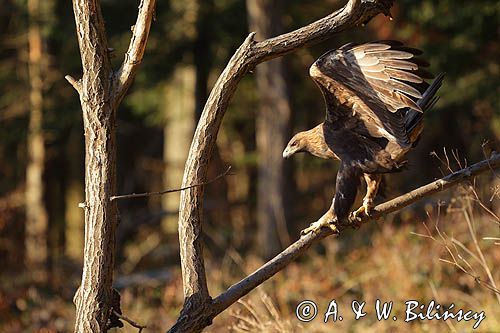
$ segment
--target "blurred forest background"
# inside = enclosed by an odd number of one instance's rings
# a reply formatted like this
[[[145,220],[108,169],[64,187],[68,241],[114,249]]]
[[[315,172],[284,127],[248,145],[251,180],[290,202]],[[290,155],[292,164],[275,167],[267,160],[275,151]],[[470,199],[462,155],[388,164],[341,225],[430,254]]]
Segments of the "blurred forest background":
[[[223,290],[295,240],[300,230],[322,215],[332,202],[337,163],[302,155],[283,161],[280,155],[292,133],[313,127],[325,117],[322,96],[308,76],[309,65],[322,53],[352,41],[361,42],[379,39],[397,39],[424,51],[434,73],[447,72],[439,103],[426,116],[426,129],[417,149],[410,154],[410,167],[402,173],[387,176],[380,201],[424,184],[458,167],[454,154],[461,163],[480,161],[488,150],[500,140],[500,2],[492,0],[467,1],[463,0],[398,0],[392,10],[394,21],[380,15],[366,26],[340,34],[332,40],[261,65],[240,83],[219,135],[209,178],[215,177],[231,165],[233,174],[206,186],[204,232],[207,273],[212,294]],[[84,162],[82,115],[77,94],[63,78],[67,74],[80,78],[81,68],[71,2],[66,0],[1,0],[0,7],[0,332],[71,332],[74,312],[72,298],[80,280],[83,245],[83,212],[77,204],[83,202]],[[306,324],[295,319],[295,307],[302,299],[312,299],[324,308],[334,297],[345,309],[353,299],[403,301],[409,299],[432,300],[485,312],[487,317],[478,331],[500,331],[500,294],[496,285],[500,285],[499,178],[490,173],[473,184],[435,197],[339,239],[327,239],[220,317],[206,331],[264,332],[327,331],[334,325],[346,331],[381,332],[410,326],[401,322],[378,322],[373,316],[357,322],[351,320],[325,325],[320,319]],[[345,3],[337,0],[246,0],[159,0],[142,66],[132,87],[118,111],[118,194],[146,192],[179,187],[192,135],[210,89],[231,55],[250,31],[256,31],[258,40],[297,28],[330,13]],[[174,322],[182,305],[177,230],[179,192],[163,196],[120,201],[115,282],[122,295],[122,308],[127,316],[149,327],[144,332],[158,332]],[[102,6],[115,69],[121,61],[130,37],[130,27],[135,21],[138,1],[102,0]],[[414,324],[412,331],[470,330],[472,323],[432,322]],[[453,162],[446,162],[443,147]],[[126,324],[125,331],[137,331]]]

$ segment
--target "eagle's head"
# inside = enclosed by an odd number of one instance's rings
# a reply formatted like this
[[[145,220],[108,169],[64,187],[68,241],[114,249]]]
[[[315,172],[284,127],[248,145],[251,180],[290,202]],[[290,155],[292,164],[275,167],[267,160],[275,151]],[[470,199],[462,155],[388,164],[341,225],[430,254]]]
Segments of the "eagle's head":
[[[326,143],[325,138],[323,132],[323,122],[315,127],[309,130],[300,132],[294,135],[287,145],[283,153],[283,158],[288,158],[296,153],[301,152],[307,152],[315,156],[325,159],[335,158],[335,156]]]
[[[292,138],[287,145],[284,151],[283,152],[283,158],[288,158],[295,154],[295,153],[308,151],[307,150],[307,131],[303,131],[305,132],[300,132],[293,136]]]

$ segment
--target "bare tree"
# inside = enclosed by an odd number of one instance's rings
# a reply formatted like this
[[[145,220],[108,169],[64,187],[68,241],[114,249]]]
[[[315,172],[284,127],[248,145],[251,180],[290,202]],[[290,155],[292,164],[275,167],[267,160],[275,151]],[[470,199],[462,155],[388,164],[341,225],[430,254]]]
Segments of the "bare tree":
[[[45,159],[45,150],[43,132],[43,82],[42,78],[44,65],[44,56],[42,35],[40,22],[42,15],[40,0],[28,0],[29,25],[28,36],[29,56],[30,106],[28,135],[27,139],[28,159],[26,174],[26,237],[25,241],[26,249],[26,263],[34,273],[34,278],[43,282],[47,278],[48,234],[48,217],[43,198],[44,187],[43,178]]]
[[[257,150],[259,159],[258,170],[257,220],[258,224],[258,248],[262,256],[269,259],[281,250],[280,245],[285,246],[291,242],[286,227],[286,176],[283,159],[281,153],[289,134],[289,127],[291,112],[286,83],[283,62],[281,57],[262,64],[256,68],[256,76],[260,107],[257,114],[256,127]],[[262,39],[274,36],[283,31],[280,17],[283,0],[246,0],[251,31],[256,31],[256,38]]]
[[[113,71],[110,60],[109,49],[99,0],[73,0],[73,8],[75,17],[77,34],[82,61],[83,75],[80,81],[69,76],[65,77],[79,93],[83,114],[85,141],[85,202],[80,205],[85,210],[85,240],[82,282],[75,296],[76,312],[75,332],[104,332],[119,319],[113,314],[119,311],[119,298],[112,288],[113,271],[115,251],[115,233],[117,225],[117,212],[116,201],[109,200],[116,192],[116,110],[132,81],[143,56],[153,15],[155,0],[142,0],[139,5],[137,21],[132,29],[132,36],[129,47],[122,65],[117,71]]]

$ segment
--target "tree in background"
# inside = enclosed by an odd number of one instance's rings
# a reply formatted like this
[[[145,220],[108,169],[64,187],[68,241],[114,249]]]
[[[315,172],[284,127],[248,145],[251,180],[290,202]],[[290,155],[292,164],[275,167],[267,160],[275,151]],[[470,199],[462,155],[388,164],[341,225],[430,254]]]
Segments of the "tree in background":
[[[78,207],[78,203],[84,202],[84,188],[82,179],[83,171],[82,173],[83,158],[81,154],[83,151],[81,140],[81,130],[75,127],[71,129],[65,150],[66,155],[67,167],[64,198],[65,200],[65,208],[64,215],[65,219],[64,232],[64,239],[65,255],[70,259],[79,263],[83,261],[84,236],[83,213],[82,209]]]
[[[197,76],[197,72],[193,63],[193,56],[191,52],[184,52],[182,60],[183,64],[175,68],[170,79],[165,85],[162,108],[165,124],[163,130],[164,143],[163,156],[164,167],[163,180],[164,188],[178,188],[180,184],[186,159],[195,125],[195,120]],[[172,3],[172,10],[178,14],[178,19],[170,24],[170,28],[176,32],[176,38],[194,42],[198,33],[196,26],[201,5],[199,0],[188,0],[190,1],[176,2]],[[169,234],[176,234],[178,216],[177,212],[179,205],[179,194],[162,196],[162,208],[166,215],[162,223],[162,228]]]
[[[195,75],[195,71],[192,65],[183,65],[176,69],[171,80],[165,87],[165,98],[164,108],[165,114],[164,139],[164,188],[179,188],[183,173],[183,170],[190,144],[190,139],[194,130],[195,122],[195,102],[194,93],[196,80]],[[178,216],[177,212],[179,205],[179,198],[178,194],[162,196],[162,205],[167,217],[163,219],[163,228],[167,233],[176,234]]]
[[[33,271],[35,280],[46,280],[47,271],[48,243],[47,239],[48,227],[48,219],[44,201],[44,184],[43,180],[45,157],[45,152],[43,126],[43,77],[47,62],[43,48],[43,42],[41,25],[44,15],[43,9],[47,7],[48,3],[41,4],[40,0],[29,0],[27,4],[29,19],[28,41],[29,47],[29,74],[30,90],[29,99],[30,103],[29,126],[27,141],[27,148],[28,154],[26,172],[26,188],[25,192],[26,200],[26,237],[25,241],[26,251],[26,263]]]
[[[259,99],[259,109],[257,113],[256,128],[256,136],[258,160],[257,218],[258,230],[258,250],[264,258],[271,258],[283,247],[290,243],[286,224],[288,207],[287,206],[286,175],[282,151],[286,144],[290,131],[291,108],[288,96],[283,60],[279,58],[259,65],[256,69],[257,88]],[[277,35],[282,32],[281,15],[281,9],[283,4],[282,0],[246,0],[249,19],[250,31],[256,31],[256,39],[266,39]]]

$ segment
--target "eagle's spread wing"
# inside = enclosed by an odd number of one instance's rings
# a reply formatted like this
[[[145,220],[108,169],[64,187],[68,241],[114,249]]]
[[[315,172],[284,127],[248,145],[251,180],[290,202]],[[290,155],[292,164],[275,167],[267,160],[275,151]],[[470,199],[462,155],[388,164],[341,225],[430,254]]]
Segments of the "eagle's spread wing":
[[[424,67],[426,63],[414,57],[422,52],[418,50],[406,47],[395,41],[381,41],[358,45],[348,44],[334,51],[328,52],[319,58],[310,68],[310,75],[319,86],[323,93],[327,107],[326,122],[335,123],[365,136],[378,137],[383,137],[404,147],[410,144],[405,127],[404,114],[398,110],[408,108],[422,112],[421,108],[415,101],[421,98],[427,84],[421,79],[433,76],[418,67]]]

